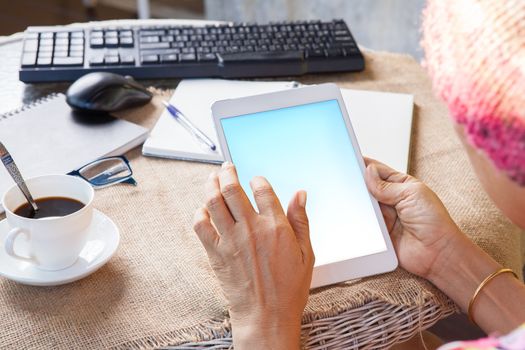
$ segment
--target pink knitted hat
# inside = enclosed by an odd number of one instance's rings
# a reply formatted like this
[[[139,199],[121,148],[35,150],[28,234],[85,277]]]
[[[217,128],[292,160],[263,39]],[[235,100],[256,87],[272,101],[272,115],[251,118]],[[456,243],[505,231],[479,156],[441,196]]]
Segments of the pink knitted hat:
[[[451,115],[464,129],[471,144],[485,153],[499,169],[520,185],[525,186],[525,0],[429,0],[423,15],[423,38],[422,43],[425,53],[425,65],[432,79],[435,91],[447,104]]]

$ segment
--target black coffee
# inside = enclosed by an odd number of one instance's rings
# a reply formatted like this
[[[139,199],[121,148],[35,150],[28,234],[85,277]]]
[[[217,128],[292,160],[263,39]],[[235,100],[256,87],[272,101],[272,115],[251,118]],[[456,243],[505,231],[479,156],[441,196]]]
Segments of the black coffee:
[[[45,197],[34,200],[39,208],[36,212],[28,202],[22,205],[14,211],[15,214],[23,217],[36,219],[50,217],[59,217],[71,214],[79,210],[85,206],[83,203],[75,199],[63,197]]]

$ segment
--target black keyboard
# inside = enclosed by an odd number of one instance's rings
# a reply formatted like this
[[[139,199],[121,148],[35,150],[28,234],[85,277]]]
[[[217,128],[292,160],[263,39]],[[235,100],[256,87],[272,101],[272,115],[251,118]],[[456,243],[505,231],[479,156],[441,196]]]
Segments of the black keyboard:
[[[87,29],[67,27],[30,27],[26,30],[19,74],[20,80],[29,83],[38,82],[71,81],[89,72],[104,71],[133,76],[138,79],[153,78],[219,77],[228,78],[282,76],[302,75],[307,73],[357,71],[364,70],[364,59],[346,23],[340,19],[329,22],[313,21],[276,23],[263,25],[249,24],[234,24],[199,26],[141,27],[104,27]]]

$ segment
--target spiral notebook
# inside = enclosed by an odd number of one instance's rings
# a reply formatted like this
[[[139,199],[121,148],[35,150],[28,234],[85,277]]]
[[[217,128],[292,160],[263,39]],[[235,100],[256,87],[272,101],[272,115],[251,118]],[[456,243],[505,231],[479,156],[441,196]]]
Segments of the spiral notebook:
[[[149,133],[147,129],[127,121],[109,116],[100,116],[96,117],[77,114],[67,105],[64,94],[53,94],[34,103],[0,116],[0,140],[10,153],[21,172],[23,176],[27,178],[50,173],[65,174],[101,157],[121,154],[143,143]],[[0,165],[0,197],[15,183],[4,167]],[[0,212],[4,212],[1,205]]]

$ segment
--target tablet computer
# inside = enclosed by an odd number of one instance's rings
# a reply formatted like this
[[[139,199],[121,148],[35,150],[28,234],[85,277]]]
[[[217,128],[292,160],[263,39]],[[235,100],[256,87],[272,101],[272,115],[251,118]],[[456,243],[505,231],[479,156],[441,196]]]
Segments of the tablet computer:
[[[213,116],[219,140],[225,159],[235,164],[241,185],[256,208],[249,182],[255,176],[265,176],[271,184],[284,208],[297,190],[306,190],[308,194],[307,213],[309,218],[311,240],[316,259],[311,287],[317,287],[375,274],[391,271],[397,267],[397,259],[378,203],[369,192],[364,181],[365,165],[339,89],[334,83],[313,86],[254,96],[216,102],[212,107]]]

